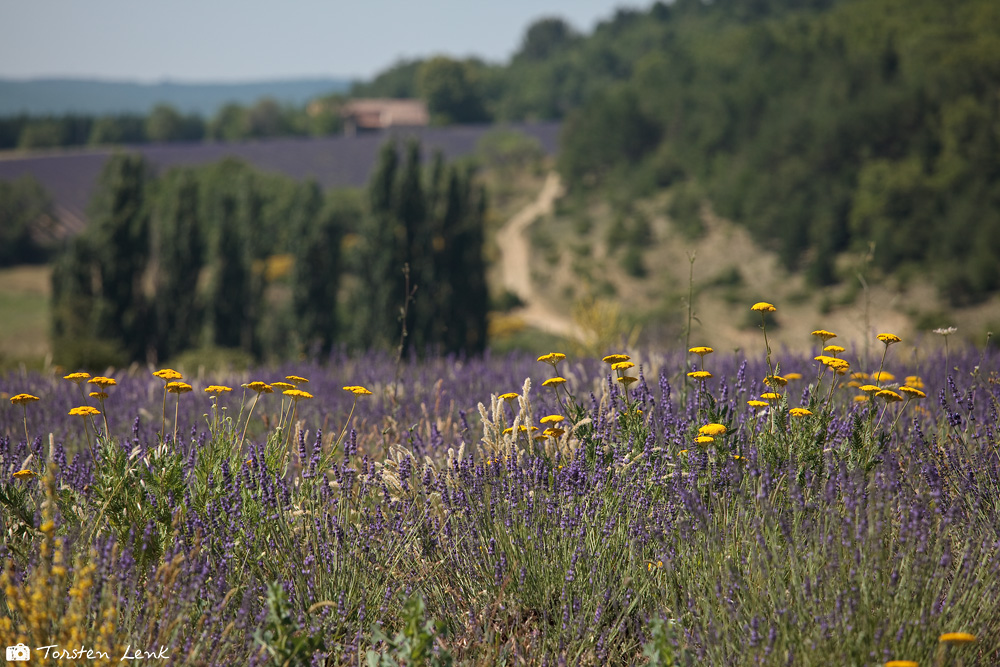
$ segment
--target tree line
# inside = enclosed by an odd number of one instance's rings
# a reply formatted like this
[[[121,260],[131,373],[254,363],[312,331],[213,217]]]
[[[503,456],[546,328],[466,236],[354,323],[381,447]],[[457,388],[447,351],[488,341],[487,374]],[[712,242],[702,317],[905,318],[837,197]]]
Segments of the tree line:
[[[132,113],[99,115],[73,114],[34,116],[23,114],[0,118],[0,149],[38,149],[59,147],[214,141],[236,141],[250,139],[303,136],[325,136],[339,132],[343,128],[339,116],[322,110],[312,115],[303,107],[282,104],[271,98],[263,98],[252,105],[226,104],[214,115],[207,119],[196,113],[185,114],[168,104],[158,104],[147,114]]]
[[[118,154],[107,162],[85,231],[67,243],[54,262],[52,281],[53,347],[63,364],[85,366],[166,360],[188,350],[208,347],[235,350],[255,359],[278,359],[297,354],[326,355],[334,346],[395,348],[399,343],[406,312],[405,352],[481,352],[485,344],[486,322],[482,227],[487,198],[470,165],[446,164],[439,154],[425,167],[417,143],[401,148],[390,142],[381,152],[378,169],[368,189],[323,191],[314,183],[300,184],[281,176],[263,174],[234,159],[205,167],[172,170],[156,176],[140,155]]]

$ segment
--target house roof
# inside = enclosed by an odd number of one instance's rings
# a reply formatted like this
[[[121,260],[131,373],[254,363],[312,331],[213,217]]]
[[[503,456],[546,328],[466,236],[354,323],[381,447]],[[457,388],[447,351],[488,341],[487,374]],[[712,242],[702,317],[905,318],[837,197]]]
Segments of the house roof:
[[[429,124],[429,114],[425,103],[418,99],[388,99],[375,98],[350,100],[341,107],[341,116],[345,119],[353,122],[357,128],[373,129],[397,126],[425,126]]]

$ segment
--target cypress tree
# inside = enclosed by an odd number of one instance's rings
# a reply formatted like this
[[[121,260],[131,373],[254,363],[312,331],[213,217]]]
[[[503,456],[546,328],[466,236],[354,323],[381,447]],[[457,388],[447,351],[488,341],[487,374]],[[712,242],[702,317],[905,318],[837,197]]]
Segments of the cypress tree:
[[[119,345],[131,360],[139,360],[146,356],[148,344],[146,322],[147,305],[143,289],[143,280],[150,253],[148,212],[146,204],[147,166],[140,155],[117,154],[108,161],[101,175],[101,186],[91,214],[92,225],[87,233],[91,238],[99,276],[99,287],[95,304],[95,333],[99,338]]]
[[[266,285],[265,262],[274,241],[264,233],[263,198],[258,191],[257,180],[253,173],[247,173],[238,181],[238,225],[243,235],[247,270],[242,305],[243,316],[240,327],[240,348],[258,358],[262,356],[261,339],[258,333],[258,326],[263,317],[264,297]]]
[[[423,177],[420,147],[418,141],[412,140],[407,144],[405,163],[399,179],[398,193],[395,205],[395,214],[404,233],[401,251],[402,264],[409,266],[409,288],[416,288],[413,301],[409,305],[406,325],[409,335],[404,342],[404,351],[412,348],[422,354],[433,341],[434,310],[433,293],[434,271],[430,235],[427,228],[428,214],[422,181]],[[396,285],[397,294],[406,295],[406,277],[400,272]]]
[[[402,289],[397,289],[405,260],[403,249],[405,230],[396,221],[393,211],[399,162],[396,145],[391,141],[382,146],[375,172],[368,187],[370,211],[363,225],[364,246],[361,252],[358,273],[361,280],[353,310],[356,324],[354,339],[358,347],[389,348],[399,337],[399,308],[404,297]]]
[[[61,341],[88,338],[90,334],[94,309],[94,276],[97,268],[87,234],[81,234],[71,240],[67,246],[54,261],[51,278],[52,334],[58,348]]]
[[[214,273],[209,301],[209,313],[212,325],[212,341],[219,347],[240,348],[243,341],[245,309],[250,297],[250,268],[246,242],[238,217],[237,201],[233,193],[223,193],[215,205],[216,236],[213,252]]]
[[[298,331],[302,341],[308,347],[315,347],[322,356],[328,354],[337,335],[336,305],[340,281],[342,224],[333,210],[323,208],[322,195],[318,186],[314,181],[303,187],[302,206],[296,228],[295,258],[292,281],[293,305]]]
[[[157,238],[158,280],[156,295],[156,317],[158,336],[157,351],[161,358],[168,358],[186,349],[197,346],[200,334],[200,317],[196,294],[199,275],[204,263],[204,244],[200,230],[198,185],[192,174],[182,171],[165,189],[160,210],[155,218]]]

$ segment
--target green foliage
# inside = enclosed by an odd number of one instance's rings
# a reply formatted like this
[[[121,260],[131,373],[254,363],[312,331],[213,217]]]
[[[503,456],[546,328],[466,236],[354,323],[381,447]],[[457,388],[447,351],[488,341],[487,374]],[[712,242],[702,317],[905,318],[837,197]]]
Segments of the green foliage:
[[[155,308],[157,327],[157,352],[160,359],[170,358],[183,350],[196,346],[200,342],[201,320],[201,306],[198,302],[197,287],[206,256],[200,214],[198,185],[193,173],[181,171],[165,177],[161,183],[161,191],[153,213],[156,236],[157,258],[159,284],[156,288]]]
[[[293,308],[297,324],[296,330],[307,349],[317,346],[322,355],[328,354],[338,334],[336,311],[340,283],[341,265],[340,249],[343,232],[346,226],[344,218],[358,214],[347,209],[330,208],[323,210],[322,193],[314,182],[304,187],[297,227],[292,283]]]
[[[896,0],[817,2],[766,0],[750,4],[732,2],[659,4],[644,13],[620,13],[588,37],[535,61],[524,57],[511,63],[501,112],[518,118],[568,113],[559,167],[571,190],[603,183],[611,190],[651,183],[661,186],[689,177],[692,191],[677,199],[678,219],[692,221],[694,190],[720,213],[747,225],[759,242],[777,251],[787,267],[804,266],[814,284],[833,283],[836,254],[874,242],[880,267],[887,272],[908,264],[932,266],[943,292],[955,302],[973,301],[1000,288],[1000,280],[989,264],[1000,248],[1000,110],[989,82],[1000,73],[1000,11],[990,0],[969,0],[951,8],[931,0],[921,0],[900,12]],[[548,97],[527,99],[538,79],[550,82]],[[561,94],[573,101],[562,109],[550,99]],[[585,76],[587,84],[568,94],[574,81]]]
[[[574,42],[578,38],[573,29],[565,20],[557,17],[551,17],[538,20],[528,27],[519,50],[514,56],[515,60],[520,60],[537,62],[548,59]]]
[[[46,223],[52,220],[52,205],[51,198],[42,186],[33,177],[26,175],[14,181],[0,181],[0,266],[41,261],[45,254],[45,248],[34,238],[46,231]]]
[[[420,59],[404,60],[399,61],[380,73],[372,80],[368,82],[359,82],[353,85],[350,92],[350,97],[363,98],[418,98],[417,78],[418,73],[425,61]]]
[[[322,636],[306,633],[300,629],[292,616],[282,588],[278,582],[268,583],[267,596],[268,611],[265,626],[254,631],[254,638],[270,656],[273,664],[279,667],[308,667],[313,664],[312,657],[315,652],[323,650],[324,644]]]
[[[143,358],[146,353],[148,305],[142,283],[150,256],[150,231],[147,195],[148,166],[139,155],[117,154],[110,159],[102,172],[100,189],[92,204],[88,232],[92,271],[97,278],[93,291],[93,333],[99,339],[118,344],[130,359]]]
[[[473,170],[453,165],[444,166],[443,158],[436,156],[429,174],[423,172],[418,144],[409,143],[402,166],[394,143],[385,144],[369,187],[370,213],[363,230],[364,246],[359,258],[360,285],[354,299],[355,342],[356,346],[389,348],[398,345],[402,325],[407,333],[401,351],[413,350],[420,354],[432,349],[478,353],[485,348],[488,299],[483,254],[483,229],[486,207],[485,189],[475,183]]]
[[[185,116],[169,105],[159,104],[147,115],[145,127],[148,140],[154,142],[199,141],[204,137],[205,131],[204,123],[200,116],[193,114]]]
[[[417,73],[417,90],[426,103],[433,122],[437,124],[467,123],[480,122],[488,119],[479,85],[477,68],[475,62],[454,60],[440,55],[422,63]]]
[[[648,658],[650,667],[673,667],[683,664],[677,656],[678,652],[685,655],[686,651],[678,651],[679,639],[679,632],[673,619],[665,621],[658,617],[651,620],[649,624],[651,637],[644,646],[643,655]]]
[[[564,142],[559,158],[559,169],[573,187],[584,187],[597,184],[608,178],[612,172],[640,161],[658,143],[659,129],[646,116],[640,107],[638,96],[629,88],[619,87],[598,95],[579,111],[569,116],[563,129]]]
[[[431,619],[425,620],[426,607],[422,598],[417,594],[413,594],[405,602],[400,613],[402,628],[393,638],[388,637],[377,623],[372,626],[372,643],[385,643],[385,648],[380,651],[369,650],[366,655],[367,667],[396,667],[402,665],[412,666],[429,664],[434,667],[446,667],[452,664],[452,658],[447,651],[433,652],[436,637],[447,637],[447,629],[443,622]]]

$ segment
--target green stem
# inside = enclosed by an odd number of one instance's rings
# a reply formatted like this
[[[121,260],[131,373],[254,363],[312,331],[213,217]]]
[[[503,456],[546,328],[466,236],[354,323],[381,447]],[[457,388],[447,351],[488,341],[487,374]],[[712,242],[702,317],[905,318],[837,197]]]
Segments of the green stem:
[[[25,432],[26,439],[26,443],[30,448],[30,439],[28,434],[28,430],[26,416],[26,405],[22,402],[22,406],[24,418],[23,417]]]
[[[243,433],[240,440],[241,449],[245,441],[245,438],[250,419],[252,418],[253,411],[258,401],[260,396],[260,392],[258,392],[248,414],[247,420],[244,429]]]
[[[173,441],[175,448],[177,441],[178,419],[179,413],[179,401],[180,393],[177,393],[177,397],[175,407],[175,419],[173,435],[172,441]]]

